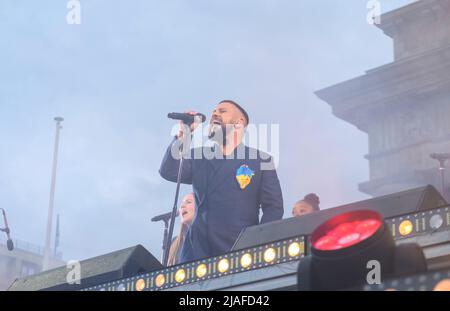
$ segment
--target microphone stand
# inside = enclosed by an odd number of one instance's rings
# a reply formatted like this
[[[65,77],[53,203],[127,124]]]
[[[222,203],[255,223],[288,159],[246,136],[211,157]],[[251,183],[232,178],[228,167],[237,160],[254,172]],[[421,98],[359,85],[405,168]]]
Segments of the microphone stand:
[[[177,207],[178,200],[181,181],[181,177],[183,164],[183,157],[181,157],[180,160],[179,168],[177,178],[177,183],[174,202],[173,207],[171,214],[170,221],[170,225],[168,235],[166,238],[167,245],[172,239],[174,226],[175,218],[177,212],[178,206]],[[163,258],[163,266],[167,266],[170,247],[170,246],[166,245]]]
[[[5,228],[0,228],[0,231],[5,232],[7,236],[7,249],[10,251],[12,251],[14,247],[13,241],[12,240],[10,236],[10,231],[7,220],[5,210],[2,208],[0,208],[1,212],[2,211],[4,223],[5,224]]]
[[[162,251],[163,249],[162,259],[164,263],[164,265],[165,267],[167,263],[164,257],[166,253],[166,249],[170,251],[170,245],[168,239],[168,235],[169,221],[171,220],[167,219],[164,219],[164,227],[163,242]]]
[[[184,161],[183,156],[185,150],[189,150],[190,144],[190,140],[183,139],[183,141],[180,145],[179,152],[180,156],[180,160],[177,178],[177,183],[174,201],[170,219],[170,225],[167,240],[167,244],[172,240],[175,218],[177,214],[178,205],[177,207],[178,200],[181,181],[182,170]],[[185,126],[184,137],[188,137],[187,136],[189,132],[187,129],[192,123],[197,122],[204,122],[205,119],[204,115],[198,114],[192,119],[194,120],[189,120],[189,122],[185,122]],[[167,266],[169,253],[170,249],[170,246],[167,246],[164,253],[163,262],[163,266]],[[185,142],[189,142],[185,145]]]
[[[445,199],[446,195],[445,190],[446,192],[445,186],[446,188],[445,181],[445,172],[446,168],[445,164],[448,159],[450,159],[450,153],[433,153],[429,155],[431,156],[430,157],[438,161],[439,163],[439,168],[441,180],[441,186],[442,194],[444,197]]]
[[[170,212],[152,218],[151,221],[155,222],[160,220],[164,221],[164,228],[163,239],[162,248],[161,261],[164,262],[164,258],[165,252],[167,248],[170,248],[168,240],[168,235],[169,221],[172,213]]]
[[[445,163],[446,160],[439,160],[439,169],[441,177],[441,182],[442,194],[445,196]]]
[[[175,218],[177,214],[177,212],[178,206],[177,206],[179,195],[183,165],[184,161],[183,157],[184,145],[184,141],[180,146],[179,153],[180,151],[180,160],[177,178],[177,184],[175,194],[174,202],[171,214],[169,230],[167,238],[167,244],[169,244],[172,239],[174,227]],[[167,266],[170,247],[169,245],[166,245],[163,258],[163,266]]]

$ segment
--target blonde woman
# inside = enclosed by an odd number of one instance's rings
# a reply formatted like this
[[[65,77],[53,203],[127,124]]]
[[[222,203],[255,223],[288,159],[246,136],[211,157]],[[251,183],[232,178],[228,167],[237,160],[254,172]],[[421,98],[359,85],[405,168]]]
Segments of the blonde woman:
[[[181,225],[179,234],[173,240],[170,247],[168,261],[168,266],[174,265],[179,263],[181,251],[187,232],[195,216],[195,199],[193,193],[189,193],[183,197],[178,213],[181,220]]]

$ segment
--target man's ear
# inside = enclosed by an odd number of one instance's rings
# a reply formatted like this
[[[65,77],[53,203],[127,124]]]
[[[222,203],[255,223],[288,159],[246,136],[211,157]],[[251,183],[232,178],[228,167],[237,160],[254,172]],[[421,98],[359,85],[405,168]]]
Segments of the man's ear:
[[[237,124],[234,124],[234,129],[236,130],[240,130],[244,128],[245,127],[241,124],[239,123],[235,123]]]
[[[234,123],[234,128],[237,129],[241,129],[245,127],[245,120],[243,118],[239,118],[237,122]]]

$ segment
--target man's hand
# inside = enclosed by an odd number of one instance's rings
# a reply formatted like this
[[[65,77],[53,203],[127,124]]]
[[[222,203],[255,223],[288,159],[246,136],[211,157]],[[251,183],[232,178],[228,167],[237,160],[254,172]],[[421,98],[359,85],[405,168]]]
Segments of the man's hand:
[[[183,121],[179,121],[179,131],[177,137],[179,139],[181,139],[183,137],[186,125],[185,124]],[[190,133],[192,133],[197,127],[201,122],[196,118],[194,118],[194,122],[189,126]],[[185,111],[184,113],[194,116],[198,113],[197,112],[189,110],[190,111]]]

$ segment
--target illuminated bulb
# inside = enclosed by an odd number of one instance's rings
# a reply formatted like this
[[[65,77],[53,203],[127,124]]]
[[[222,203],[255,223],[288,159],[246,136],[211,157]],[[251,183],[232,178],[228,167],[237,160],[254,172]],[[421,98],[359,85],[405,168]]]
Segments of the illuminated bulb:
[[[267,263],[269,263],[275,260],[276,256],[276,253],[274,248],[269,248],[265,250],[264,255],[264,261]]]
[[[294,257],[299,255],[301,248],[299,243],[298,242],[294,242],[290,244],[288,248],[288,254],[290,257]]]
[[[227,271],[229,268],[229,263],[228,259],[224,258],[220,260],[218,264],[218,268],[219,272],[223,273]]]
[[[135,289],[138,291],[142,291],[145,287],[145,281],[142,279],[138,279],[135,284]]]
[[[196,270],[196,274],[198,278],[204,277],[207,273],[207,268],[205,264],[201,264],[197,266]]]
[[[450,291],[450,279],[446,279],[442,280],[438,283],[436,285],[433,289],[433,291]]]
[[[240,260],[240,265],[244,268],[245,268],[249,267],[252,263],[252,256],[248,253],[247,253],[243,255],[242,256]]]
[[[156,276],[155,281],[156,286],[159,287],[163,286],[165,282],[165,278],[163,274],[160,274]]]
[[[339,245],[337,242],[337,238],[334,236],[330,235],[326,235],[321,237],[314,243],[314,247],[319,250],[334,250],[342,248],[342,245]]]
[[[409,220],[405,220],[401,222],[399,226],[399,233],[403,236],[407,235],[411,233],[413,229],[413,225],[411,221]]]
[[[338,239],[338,242],[341,246],[346,247],[353,245],[359,242],[360,240],[360,234],[356,232],[352,233],[350,233]]]
[[[367,219],[344,222],[338,225],[319,237],[313,244],[313,247],[319,250],[327,251],[336,250],[349,247],[373,236],[381,226],[381,221],[375,218],[367,218]]]
[[[175,275],[175,280],[178,284],[179,283],[183,281],[184,281],[185,277],[186,277],[186,273],[184,269],[181,269],[177,270],[177,271]]]

